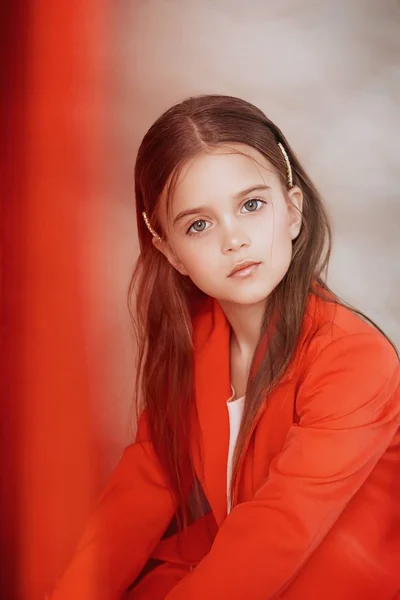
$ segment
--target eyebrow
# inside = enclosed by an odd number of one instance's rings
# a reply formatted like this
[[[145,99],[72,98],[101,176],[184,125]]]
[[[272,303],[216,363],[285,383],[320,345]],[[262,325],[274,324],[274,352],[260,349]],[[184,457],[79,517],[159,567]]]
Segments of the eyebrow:
[[[235,200],[239,200],[248,194],[257,191],[263,191],[271,189],[270,186],[263,184],[252,186],[235,194],[234,197]],[[174,219],[173,224],[174,225],[181,219],[188,216],[207,211],[207,206],[200,206],[180,212]]]

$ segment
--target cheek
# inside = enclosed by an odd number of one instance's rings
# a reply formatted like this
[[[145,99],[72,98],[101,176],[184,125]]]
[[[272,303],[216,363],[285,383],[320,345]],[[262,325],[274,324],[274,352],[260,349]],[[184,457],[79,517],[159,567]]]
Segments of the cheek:
[[[177,248],[177,254],[181,263],[182,263],[189,274],[200,274],[209,271],[211,267],[216,265],[216,255],[212,243],[198,244],[194,242],[186,247],[182,246]]]
[[[215,284],[216,278],[219,278],[219,274],[216,270],[215,261],[208,261],[206,256],[202,255],[201,259],[198,258],[189,265],[188,272],[189,276],[196,285],[202,289],[207,292],[207,286]]]
[[[219,285],[221,281],[222,271],[221,265],[218,260],[218,256],[210,240],[207,244],[194,244],[191,248],[181,252],[180,259],[186,271],[187,275],[197,287],[205,293],[212,296],[215,294],[215,285]]]

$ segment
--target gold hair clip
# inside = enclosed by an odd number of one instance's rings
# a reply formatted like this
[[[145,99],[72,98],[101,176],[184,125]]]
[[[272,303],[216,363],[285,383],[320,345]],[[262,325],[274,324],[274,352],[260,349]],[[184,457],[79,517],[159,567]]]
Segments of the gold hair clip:
[[[162,241],[162,239],[155,231],[152,227],[146,214],[146,212],[142,212],[142,215],[143,217],[147,227],[150,232],[155,239],[160,242]]]
[[[293,178],[291,165],[286,151],[282,143],[278,142],[278,145],[283,155],[286,164],[287,174],[287,181],[289,189],[293,187]]]

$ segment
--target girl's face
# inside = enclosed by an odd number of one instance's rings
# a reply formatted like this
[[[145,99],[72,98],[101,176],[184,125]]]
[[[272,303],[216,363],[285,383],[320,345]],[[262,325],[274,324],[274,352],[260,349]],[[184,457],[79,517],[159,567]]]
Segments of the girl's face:
[[[256,150],[243,144],[234,144],[227,147],[221,146],[211,152],[198,155],[187,164],[180,174],[171,199],[170,213],[167,218],[166,203],[166,192],[161,196],[160,217],[168,238],[161,243],[153,239],[155,245],[181,274],[188,277],[204,292],[222,302],[245,305],[263,302],[283,278],[289,267],[292,254],[292,242],[299,234],[301,225],[302,193],[297,186],[285,192],[274,168],[264,156]],[[232,276],[232,271],[246,260],[254,264],[247,271],[243,270]]]

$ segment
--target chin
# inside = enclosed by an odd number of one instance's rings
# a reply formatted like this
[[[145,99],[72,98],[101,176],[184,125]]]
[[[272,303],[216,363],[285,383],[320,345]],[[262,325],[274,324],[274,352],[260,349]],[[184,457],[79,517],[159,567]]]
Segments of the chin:
[[[261,304],[265,303],[267,299],[273,288],[269,291],[264,290],[257,292],[243,291],[242,293],[234,295],[230,295],[229,297],[221,298],[222,302],[244,306],[248,306]]]

